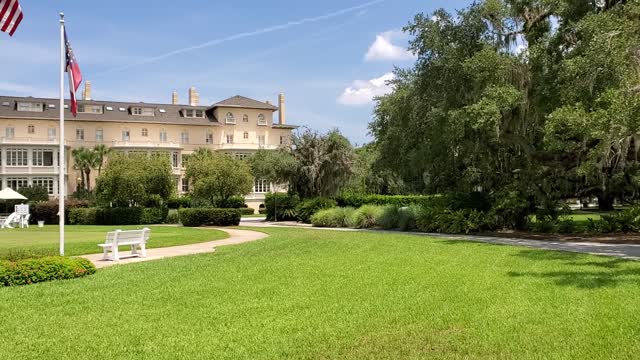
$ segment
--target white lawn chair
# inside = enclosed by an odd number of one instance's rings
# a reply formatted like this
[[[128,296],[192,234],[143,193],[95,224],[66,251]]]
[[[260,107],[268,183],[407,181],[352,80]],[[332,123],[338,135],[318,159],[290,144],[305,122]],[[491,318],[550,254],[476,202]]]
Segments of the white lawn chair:
[[[0,224],[0,228],[13,228],[12,224],[15,223],[18,216],[15,212],[13,213],[12,213]]]
[[[29,228],[30,213],[26,215],[22,216],[21,221],[21,227],[24,228],[24,227]]]

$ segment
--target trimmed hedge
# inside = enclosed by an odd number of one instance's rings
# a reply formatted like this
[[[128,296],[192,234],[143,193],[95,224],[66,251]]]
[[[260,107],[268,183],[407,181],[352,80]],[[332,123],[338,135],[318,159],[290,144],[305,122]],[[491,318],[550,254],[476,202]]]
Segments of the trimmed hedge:
[[[242,215],[253,215],[255,214],[255,210],[252,208],[241,208],[240,210]]]
[[[238,209],[224,209],[202,208],[194,208],[190,209],[179,209],[178,211],[180,220],[183,225],[188,227],[209,226],[235,226],[239,225],[241,218],[241,211]]]
[[[395,205],[401,207],[413,205],[419,205],[425,207],[432,207],[445,208],[453,210],[470,209],[481,211],[488,211],[491,207],[491,199],[487,193],[473,192],[471,193],[452,193],[433,195],[344,195],[336,197],[335,200],[338,207],[351,207],[358,208],[364,205]]]
[[[160,224],[165,222],[168,212],[168,208],[150,208],[129,207],[125,208],[85,208],[71,209],[69,213],[69,223],[73,225],[125,225]]]
[[[190,208],[191,206],[191,198],[187,196],[182,196],[184,197],[174,197],[170,198],[167,202],[167,206],[169,209]]]
[[[70,258],[55,256],[32,259],[27,259],[15,261],[0,261],[0,286],[12,286],[25,285],[54,280],[72,279],[94,274],[96,270],[95,266],[88,260],[81,258]]]
[[[58,200],[42,202],[30,206],[30,211],[31,215],[30,220],[30,224],[35,224],[39,221],[43,221],[47,224],[58,224],[59,222],[58,214],[59,210],[58,205]],[[86,208],[90,205],[88,201],[76,200],[67,200],[65,203],[65,223],[69,224],[70,210],[78,208]]]

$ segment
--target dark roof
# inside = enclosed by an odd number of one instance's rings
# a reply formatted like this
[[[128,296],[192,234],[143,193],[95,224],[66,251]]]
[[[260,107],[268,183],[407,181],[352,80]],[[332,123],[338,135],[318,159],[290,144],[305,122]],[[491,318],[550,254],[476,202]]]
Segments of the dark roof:
[[[65,120],[72,121],[76,120],[81,121],[111,122],[118,121],[126,122],[157,123],[192,125],[221,125],[214,117],[211,111],[207,111],[207,106],[198,106],[163,104],[104,101],[84,100],[78,100],[79,105],[103,105],[103,114],[79,113],[74,119],[69,109],[65,109]],[[59,99],[24,97],[14,97],[0,96],[0,118],[59,120]],[[17,112],[17,102],[44,103],[44,112]],[[132,114],[131,107],[154,107],[154,116],[144,116]],[[183,117],[182,109],[190,109],[203,110],[206,114],[206,118],[197,118]],[[65,104],[69,105],[70,101],[65,99]],[[55,108],[49,108],[50,104],[55,105]],[[107,110],[108,106],[114,110]],[[119,111],[123,107],[126,111]],[[5,106],[6,102],[10,105]]]
[[[262,102],[245,97],[238,95],[232,97],[216,103],[209,107],[209,109],[214,109],[218,107],[235,107],[239,108],[262,109],[276,111],[278,110],[278,107],[264,102]]]

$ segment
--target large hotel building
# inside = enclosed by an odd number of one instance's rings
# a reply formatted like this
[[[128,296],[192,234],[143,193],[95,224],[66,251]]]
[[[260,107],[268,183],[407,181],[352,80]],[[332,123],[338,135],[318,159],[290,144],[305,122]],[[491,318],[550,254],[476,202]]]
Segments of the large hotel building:
[[[72,116],[65,101],[65,133],[62,140],[66,146],[66,193],[71,194],[76,190],[80,175],[74,168],[71,150],[82,147],[92,148],[97,144],[104,144],[115,151],[134,152],[164,152],[171,158],[178,193],[189,192],[189,184],[184,175],[183,159],[199,147],[228,153],[238,158],[245,158],[259,149],[274,149],[287,145],[295,126],[286,123],[284,94],[278,96],[278,106],[240,96],[235,96],[208,106],[200,106],[198,94],[194,88],[189,89],[188,104],[181,104],[177,92],[173,91],[171,104],[162,104],[98,101],[91,99],[91,84],[86,82],[76,118]],[[58,191],[58,150],[61,139],[59,132],[59,99],[0,96],[0,186],[15,189],[31,185],[46,187],[53,198]],[[249,207],[258,208],[263,202],[265,193],[271,190],[271,184],[257,178],[252,193],[245,197]],[[274,112],[278,112],[278,121],[274,121]]]

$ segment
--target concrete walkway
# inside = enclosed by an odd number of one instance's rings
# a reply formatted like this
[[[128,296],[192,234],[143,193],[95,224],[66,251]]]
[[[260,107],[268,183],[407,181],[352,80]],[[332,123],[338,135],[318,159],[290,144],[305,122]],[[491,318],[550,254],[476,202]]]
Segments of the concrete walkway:
[[[640,244],[618,244],[587,242],[573,242],[523,239],[519,238],[510,238],[468,235],[457,235],[393,231],[353,229],[317,228],[307,224],[298,224],[290,222],[280,223],[267,222],[262,219],[242,219],[240,226],[257,227],[287,227],[337,231],[352,231],[403,234],[417,235],[452,240],[471,241],[502,245],[521,246],[549,250],[574,252],[636,260],[640,260]]]
[[[129,252],[120,252],[121,259],[117,262],[106,260],[102,260],[103,254],[98,254],[84,255],[80,257],[90,260],[97,268],[102,268],[112,266],[155,260],[172,257],[214,252],[218,246],[235,245],[258,240],[269,236],[264,233],[254,231],[222,228],[212,228],[230,234],[229,238],[225,239],[193,244],[170,247],[147,249],[147,258],[133,257],[126,258]],[[153,241],[153,233],[150,240]]]

